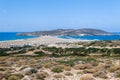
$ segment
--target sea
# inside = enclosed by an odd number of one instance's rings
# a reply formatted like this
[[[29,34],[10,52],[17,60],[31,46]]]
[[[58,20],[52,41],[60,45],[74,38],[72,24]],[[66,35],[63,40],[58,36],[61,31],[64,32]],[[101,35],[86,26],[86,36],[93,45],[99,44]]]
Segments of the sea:
[[[87,40],[120,40],[120,32],[115,32],[113,33],[117,35],[111,35],[97,36],[58,36],[59,38],[70,39],[74,39]],[[15,40],[24,39],[35,38],[39,36],[19,36],[15,35],[19,32],[0,32],[0,41],[4,41]]]
[[[75,39],[86,40],[120,40],[120,32],[111,32],[115,35],[103,35],[97,36],[93,35],[85,36],[59,36],[59,38],[71,39]]]
[[[0,41],[5,41],[16,40],[20,40],[32,38],[36,38],[38,36],[17,36],[17,33],[19,32],[0,32]]]

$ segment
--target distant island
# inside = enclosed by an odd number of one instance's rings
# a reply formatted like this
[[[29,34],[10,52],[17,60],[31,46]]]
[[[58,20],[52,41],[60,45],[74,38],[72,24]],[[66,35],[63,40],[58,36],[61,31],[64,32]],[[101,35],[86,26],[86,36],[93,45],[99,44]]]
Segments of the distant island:
[[[92,35],[114,35],[111,33],[103,30],[95,29],[87,28],[83,28],[81,29],[59,29],[47,31],[42,31],[28,32],[19,33],[16,35],[21,36],[79,36]]]

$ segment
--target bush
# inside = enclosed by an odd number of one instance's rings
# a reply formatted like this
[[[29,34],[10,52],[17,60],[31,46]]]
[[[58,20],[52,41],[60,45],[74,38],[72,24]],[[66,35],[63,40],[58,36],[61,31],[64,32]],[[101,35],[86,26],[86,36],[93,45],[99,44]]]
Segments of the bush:
[[[120,77],[120,71],[117,76],[119,79]]]
[[[96,59],[94,58],[88,57],[86,60],[86,62],[96,62]]]
[[[4,71],[8,69],[4,67],[0,67],[0,71]]]
[[[27,52],[26,49],[21,49],[23,50],[18,51],[18,54],[23,54]]]
[[[33,52],[36,54],[40,56],[45,56],[45,53],[42,51],[36,51],[38,52]]]
[[[29,51],[34,51],[35,49],[34,48],[30,48],[30,49],[27,50]]]
[[[0,56],[8,56],[9,54],[2,52],[0,52]]]
[[[113,66],[109,68],[108,69],[109,72],[114,72],[120,69],[120,67],[118,66]]]
[[[70,60],[66,61],[58,61],[58,62],[66,65],[69,66],[73,67],[75,65],[74,60]]]
[[[20,78],[19,77],[15,75],[12,75],[8,77],[8,80],[20,80]]]
[[[63,72],[63,69],[61,67],[57,66],[58,67],[54,67],[52,70],[52,72],[58,73]]]

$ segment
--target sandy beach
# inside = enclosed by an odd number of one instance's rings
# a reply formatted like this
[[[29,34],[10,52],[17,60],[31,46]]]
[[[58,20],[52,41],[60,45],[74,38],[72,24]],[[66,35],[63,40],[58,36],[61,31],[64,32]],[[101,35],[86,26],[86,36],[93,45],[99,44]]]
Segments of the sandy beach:
[[[46,45],[60,43],[70,43],[82,41],[89,41],[87,40],[82,40],[70,39],[66,39],[54,37],[48,36],[42,36],[42,37],[27,39],[22,40],[18,40],[6,41],[0,42],[0,48],[8,48],[14,46],[21,46],[28,45],[33,46]]]

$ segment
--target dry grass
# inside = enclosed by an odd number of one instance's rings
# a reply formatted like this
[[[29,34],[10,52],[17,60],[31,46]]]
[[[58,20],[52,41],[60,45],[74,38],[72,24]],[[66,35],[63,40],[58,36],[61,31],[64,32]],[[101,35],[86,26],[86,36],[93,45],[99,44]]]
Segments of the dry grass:
[[[56,65],[58,66],[62,68],[62,69],[67,71],[71,71],[71,67],[69,66],[64,65],[62,64],[58,64],[60,65]]]
[[[98,66],[98,62],[92,62],[91,64],[94,66]]]
[[[94,69],[87,69],[83,70],[83,73],[91,73],[91,74],[96,72],[96,70]]]
[[[70,60],[68,59],[72,59],[74,60],[78,59],[78,57],[68,56],[66,57],[59,57],[55,58],[49,57],[45,58],[47,57],[17,57],[19,58],[13,57],[9,57],[8,59],[3,57],[4,58],[0,58],[0,73],[3,73],[1,74],[0,75],[0,80],[2,80],[3,77],[8,78],[8,76],[14,73],[22,73],[23,75],[23,70],[28,67],[31,67],[38,70],[37,73],[34,73],[28,72],[28,74],[24,74],[22,79],[20,76],[16,75],[12,75],[12,78],[20,78],[22,80],[27,76],[32,80],[100,80],[98,79],[105,80],[109,80],[111,79],[111,75],[115,80],[118,78],[120,78],[120,67],[111,63],[112,59],[110,57],[110,60],[107,60],[105,56],[105,58],[101,58],[101,57],[96,59],[97,61],[86,62],[82,63],[77,63],[77,61],[75,61],[75,64],[77,65],[73,66],[67,65],[63,63],[61,63],[59,62],[65,59]],[[5,60],[6,61],[1,61],[1,60]],[[82,61],[81,58],[80,61]],[[87,58],[82,58],[85,59]],[[54,70],[52,69],[55,68]]]
[[[0,71],[5,71],[9,69],[9,68],[4,67],[0,67]]]
[[[93,67],[91,64],[86,64],[88,63],[84,64],[79,64],[74,66],[74,69],[78,70],[89,69]]]
[[[74,75],[70,72],[65,72],[65,76],[71,76]]]
[[[51,71],[55,73],[59,73],[63,72],[63,68],[59,66],[54,66],[56,67],[53,67]]]
[[[112,65],[111,67],[107,69],[108,71],[112,73],[113,72],[118,71],[116,70],[120,70],[120,66]]]
[[[21,80],[24,76],[21,74],[12,74],[8,76],[7,80]]]
[[[0,73],[0,80],[3,80],[7,75],[2,73]]]
[[[80,78],[80,80],[96,80],[90,75],[82,75]]]
[[[62,74],[55,74],[54,77],[57,78],[64,78],[64,75]]]
[[[105,65],[103,64],[99,64],[98,66],[94,67],[95,72],[96,71],[99,71],[105,68]]]
[[[37,79],[41,79],[40,80],[45,78],[49,76],[50,75],[46,72],[42,71],[36,74],[37,75]]]
[[[51,68],[55,66],[56,65],[58,65],[54,62],[46,62],[48,63],[44,63],[43,66],[43,67],[51,69],[49,68]]]
[[[105,79],[109,78],[107,77],[107,73],[104,71],[99,71],[94,73],[93,74],[94,77],[99,77]]]

